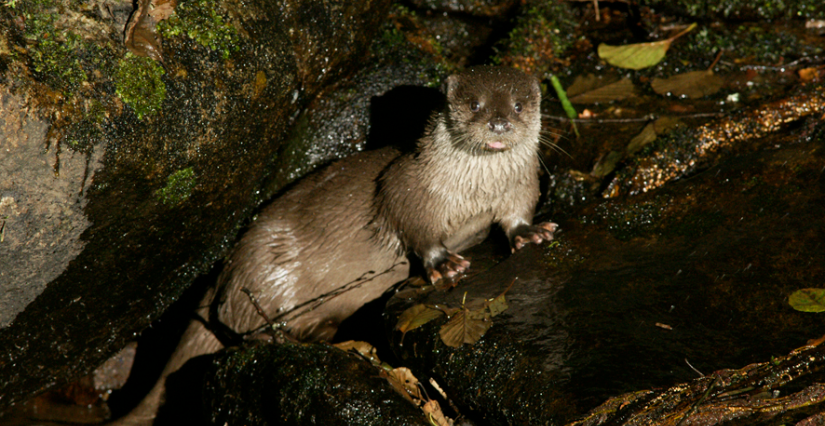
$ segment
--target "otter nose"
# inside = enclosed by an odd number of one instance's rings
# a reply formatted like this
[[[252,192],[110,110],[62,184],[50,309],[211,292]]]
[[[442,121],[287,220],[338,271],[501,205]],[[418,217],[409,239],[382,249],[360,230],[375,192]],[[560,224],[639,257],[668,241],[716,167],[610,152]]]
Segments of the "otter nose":
[[[509,131],[512,127],[511,123],[506,119],[502,117],[495,117],[488,122],[488,126],[491,131],[497,134],[500,134]]]

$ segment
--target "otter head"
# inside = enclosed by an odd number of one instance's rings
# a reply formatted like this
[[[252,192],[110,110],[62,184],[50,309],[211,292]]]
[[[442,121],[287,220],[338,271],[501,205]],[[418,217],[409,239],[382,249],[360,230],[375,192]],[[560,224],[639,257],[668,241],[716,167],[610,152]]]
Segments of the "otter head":
[[[448,109],[446,120],[448,130],[451,134],[451,141],[456,148],[468,151],[474,154],[493,154],[510,150],[522,144],[529,144],[533,147],[537,147],[540,127],[540,90],[538,81],[533,77],[515,69],[502,67],[481,66],[468,69],[461,73],[448,77],[445,86]]]

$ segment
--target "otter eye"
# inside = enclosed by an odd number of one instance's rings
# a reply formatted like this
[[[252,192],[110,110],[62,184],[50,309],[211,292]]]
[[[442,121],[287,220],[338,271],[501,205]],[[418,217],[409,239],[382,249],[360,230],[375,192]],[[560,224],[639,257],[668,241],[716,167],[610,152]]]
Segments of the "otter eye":
[[[523,109],[523,107],[521,103],[515,103],[514,107],[514,111],[517,113],[521,113]]]
[[[476,101],[472,101],[470,104],[470,108],[472,112],[478,112],[480,109],[480,103]]]

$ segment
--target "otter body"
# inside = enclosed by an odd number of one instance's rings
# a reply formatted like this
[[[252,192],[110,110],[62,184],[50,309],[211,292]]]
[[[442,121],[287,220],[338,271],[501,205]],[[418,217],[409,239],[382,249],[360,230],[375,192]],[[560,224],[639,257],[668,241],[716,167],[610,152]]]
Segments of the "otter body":
[[[264,311],[290,335],[303,342],[330,339],[341,321],[408,275],[407,253],[412,253],[421,258],[431,281],[452,277],[470,266],[457,252],[481,240],[494,222],[502,226],[515,250],[528,242],[538,243],[552,239],[556,224],[531,225],[539,193],[538,170],[539,164],[540,92],[537,80],[519,71],[500,67],[476,67],[446,79],[446,109],[435,113],[415,152],[403,155],[391,148],[356,154],[306,178],[261,212],[234,250],[214,290],[208,293],[198,313],[207,320],[220,322],[237,333],[247,333],[265,325],[245,291],[253,294]],[[163,377],[143,402],[121,422],[125,424],[151,423],[163,392],[163,379],[192,357],[216,351],[223,346],[201,322],[193,320],[164,371]]]

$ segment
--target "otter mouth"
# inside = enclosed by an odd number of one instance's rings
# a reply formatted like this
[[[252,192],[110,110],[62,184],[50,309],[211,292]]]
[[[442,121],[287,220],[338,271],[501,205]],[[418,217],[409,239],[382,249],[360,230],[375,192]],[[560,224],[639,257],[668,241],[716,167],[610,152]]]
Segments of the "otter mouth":
[[[485,150],[494,152],[498,152],[505,151],[510,149],[510,147],[504,143],[500,141],[492,141],[490,142],[486,142],[485,146]]]

